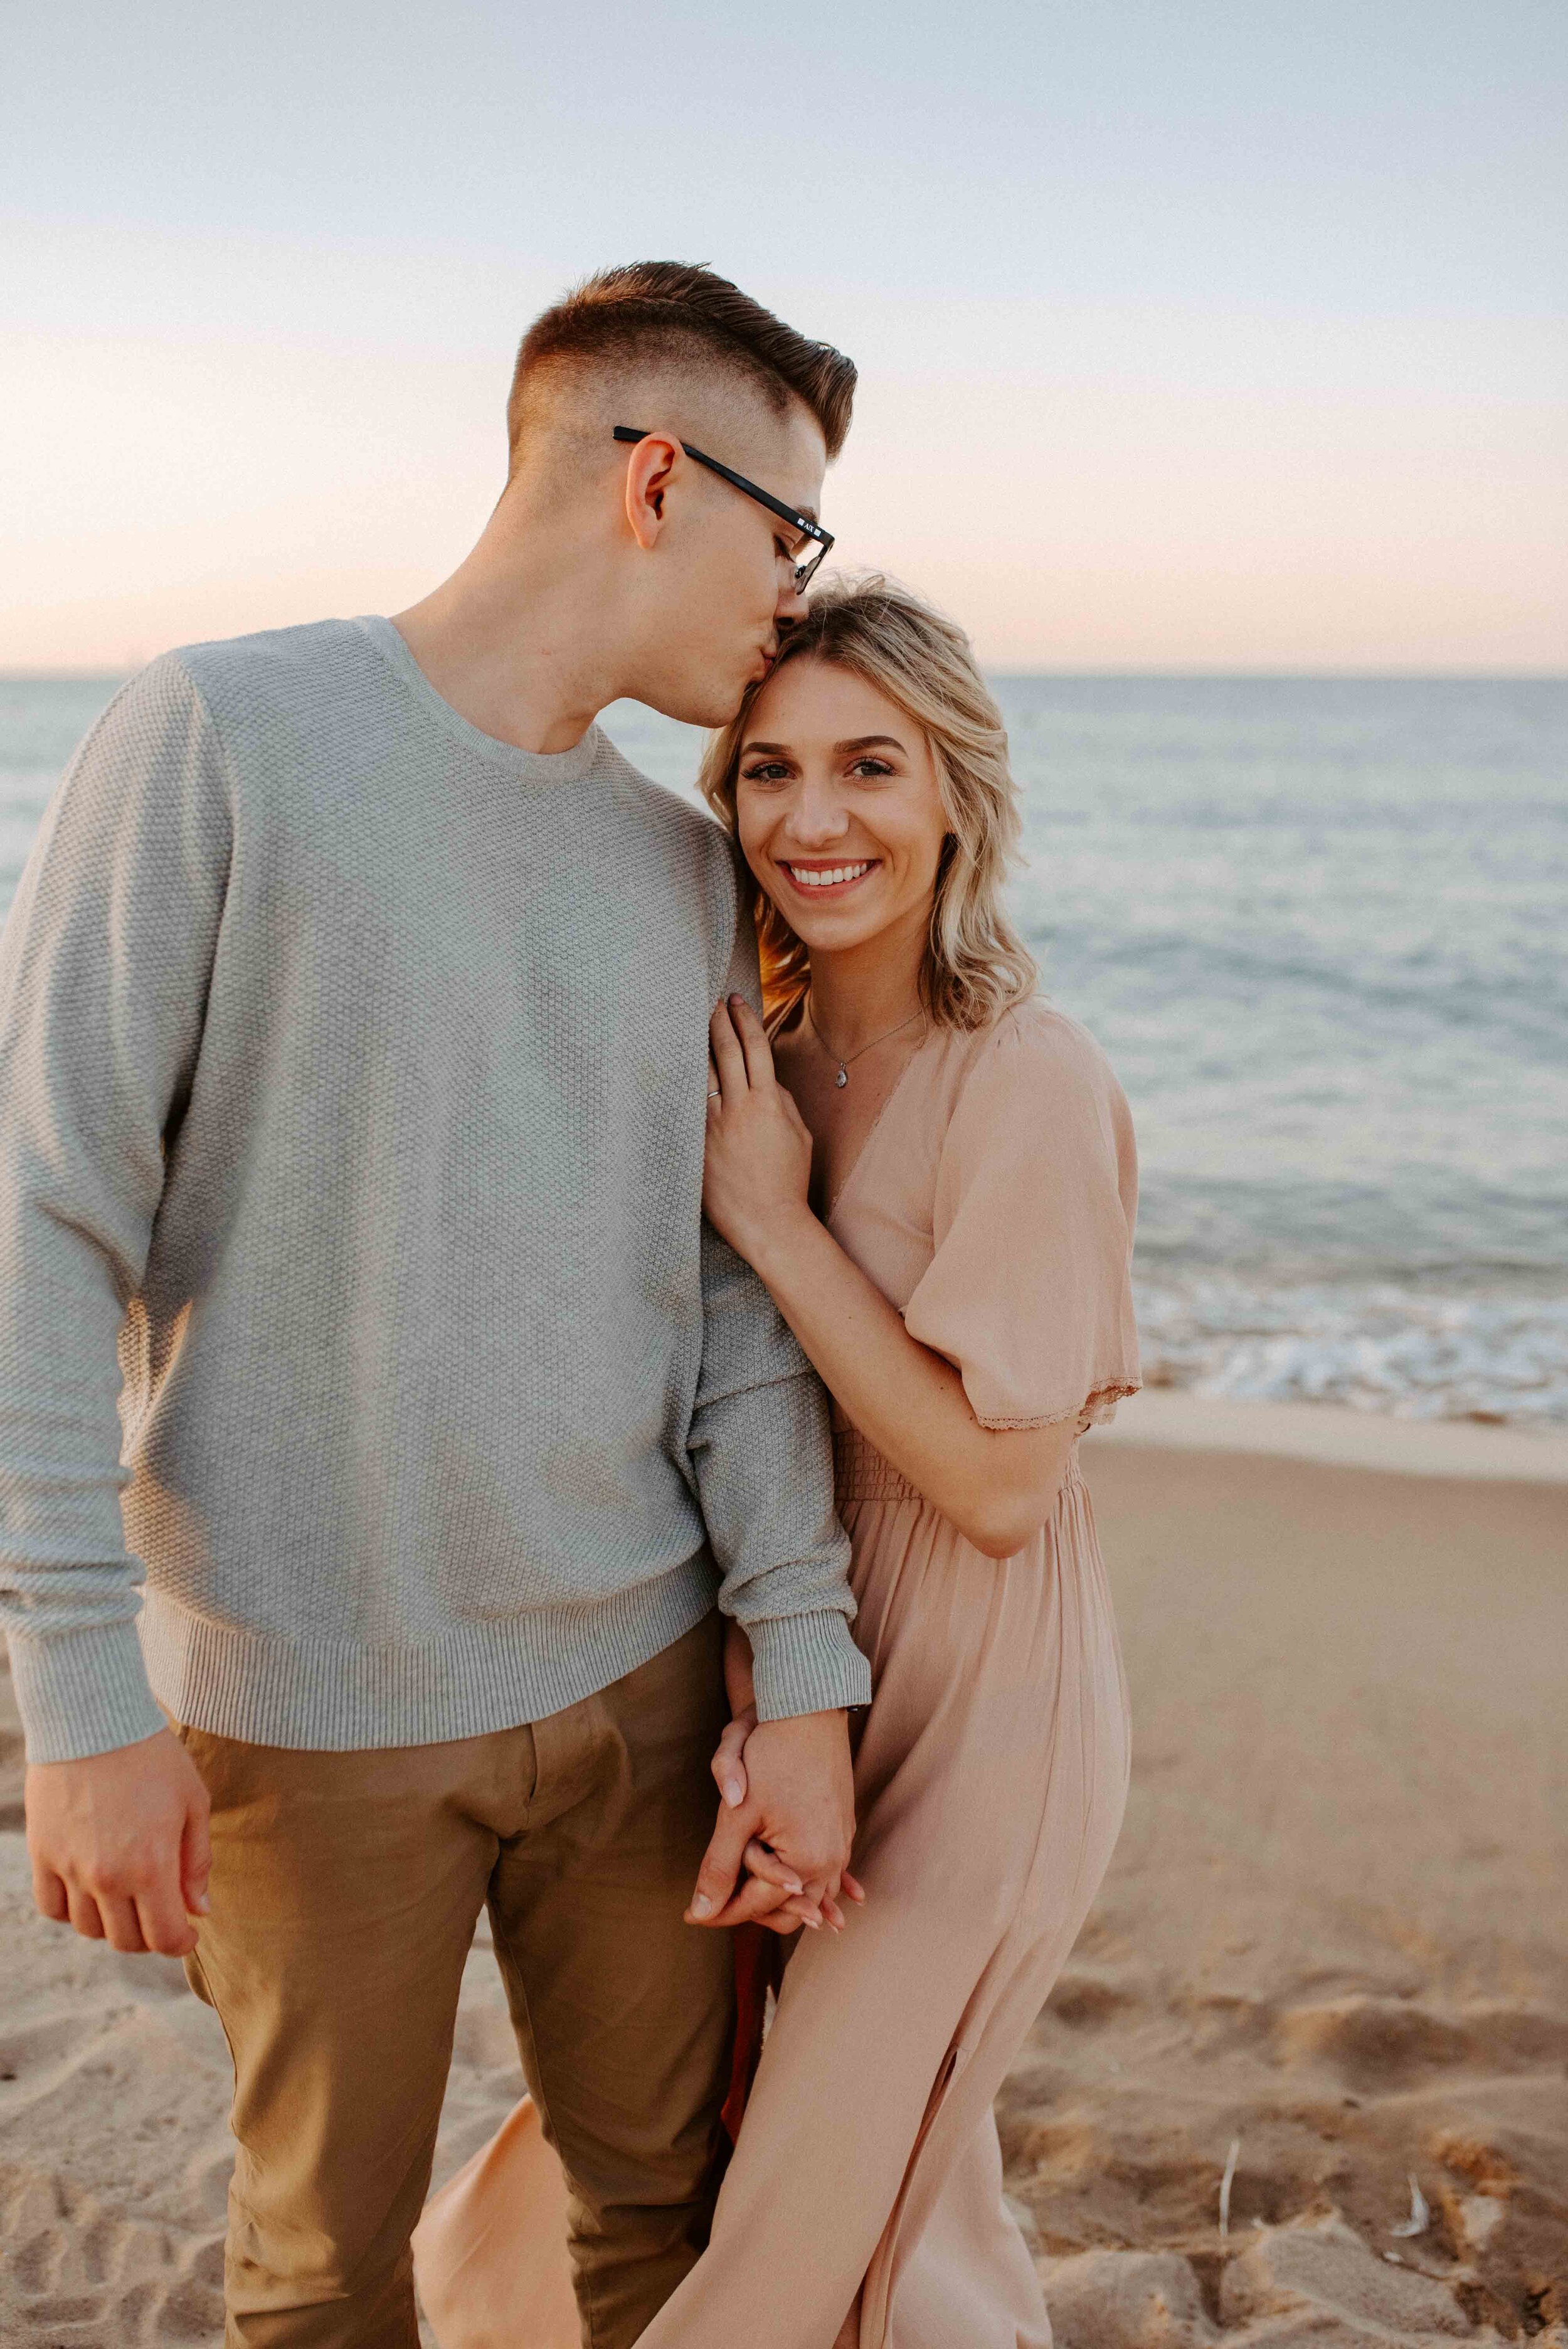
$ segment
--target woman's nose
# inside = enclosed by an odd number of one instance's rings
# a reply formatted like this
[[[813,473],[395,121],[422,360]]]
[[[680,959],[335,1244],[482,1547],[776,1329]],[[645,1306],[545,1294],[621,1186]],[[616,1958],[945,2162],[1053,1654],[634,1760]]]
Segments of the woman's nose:
[[[809,781],[802,788],[790,812],[789,832],[803,851],[829,845],[842,836],[848,826],[847,813],[833,793],[813,790]]]

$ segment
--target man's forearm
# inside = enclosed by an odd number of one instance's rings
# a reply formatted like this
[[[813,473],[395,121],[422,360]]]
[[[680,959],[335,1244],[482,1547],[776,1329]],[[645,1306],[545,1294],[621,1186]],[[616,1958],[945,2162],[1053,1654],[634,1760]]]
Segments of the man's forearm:
[[[767,1720],[868,1702],[871,1675],[848,1630],[855,1605],[848,1582],[849,1546],[833,1511],[831,1444],[827,1398],[754,1271],[710,1231],[705,1231],[705,1381],[692,1421],[689,1446],[711,1545],[723,1577],[719,1604],[746,1629],[752,1646],[758,1712]]]
[[[9,1643],[14,1685],[26,1732],[28,1762],[51,1764],[84,1760],[132,1746],[165,1727],[165,1716],[152,1696],[134,1623],[112,1619],[70,1632],[36,1638],[11,1628]]]
[[[164,1727],[150,1692],[137,1630],[143,1568],[126,1547],[120,1504],[123,1485],[118,1340],[123,1319],[123,1290],[135,1268],[96,1245],[79,1186],[56,1176],[15,1101],[0,1118],[0,1627],[8,1636],[16,1696],[33,1763],[63,1764],[132,1745]],[[64,1163],[81,1159],[74,1119],[57,1113],[72,1143]]]
[[[136,1626],[144,1572],[124,1540],[119,1349],[125,1288],[136,1272],[128,1257],[114,1262],[93,1237],[81,1185],[57,1175],[14,1101],[0,1117],[0,1628],[8,1637],[16,1696],[32,1762],[60,1764],[132,1745],[164,1726],[149,1686]],[[66,1166],[80,1162],[79,1119],[57,1110]]]
[[[127,1302],[140,1288],[163,1187],[165,1132],[171,1104],[192,1081],[227,887],[232,825],[226,760],[191,678],[171,656],[127,686],[83,746],[42,827],[0,942],[0,1627],[8,1632],[30,1759],[59,1764],[135,1744],[164,1726],[149,1690],[135,1629],[140,1568],[124,1547],[118,1341]]]
[[[820,1713],[850,1710],[869,1703],[872,1692],[870,1665],[855,1644],[845,1614],[830,1608],[809,1614],[748,1623],[747,1631],[752,1643],[755,1701],[759,1721],[766,1723]]]

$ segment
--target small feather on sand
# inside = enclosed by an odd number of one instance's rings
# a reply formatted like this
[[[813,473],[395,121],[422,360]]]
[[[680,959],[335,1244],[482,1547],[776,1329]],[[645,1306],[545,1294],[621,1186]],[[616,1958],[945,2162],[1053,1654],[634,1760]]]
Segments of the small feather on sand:
[[[1219,2205],[1219,2233],[1222,2240],[1228,2237],[1231,2197],[1232,2189],[1241,2147],[1241,2139],[1239,2136],[1232,2139],[1220,2188]]]
[[[1408,2174],[1411,2200],[1410,2215],[1408,2220],[1390,2228],[1388,2231],[1396,2238],[1413,2238],[1424,2232],[1429,2223],[1430,2214],[1429,2207],[1413,2174]]]

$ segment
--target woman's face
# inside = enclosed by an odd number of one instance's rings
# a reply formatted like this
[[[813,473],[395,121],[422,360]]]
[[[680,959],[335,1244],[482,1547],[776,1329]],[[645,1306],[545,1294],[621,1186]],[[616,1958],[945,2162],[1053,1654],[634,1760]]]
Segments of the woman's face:
[[[849,670],[811,657],[788,662],[759,693],[748,716],[738,770],[737,807],[739,839],[752,874],[789,925],[813,955],[853,949],[895,926],[925,936],[946,828],[932,749],[923,730],[872,685]]]

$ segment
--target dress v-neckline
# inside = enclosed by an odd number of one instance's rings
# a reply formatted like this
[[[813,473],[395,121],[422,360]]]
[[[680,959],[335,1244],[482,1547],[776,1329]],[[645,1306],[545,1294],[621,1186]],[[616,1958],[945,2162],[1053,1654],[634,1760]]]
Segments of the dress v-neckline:
[[[929,1027],[911,1053],[888,1092],[872,1123],[831,1198],[825,1206],[821,1219],[825,1227],[830,1227],[851,1186],[864,1164],[891,1110],[902,1092],[911,1070],[932,1040]]]

